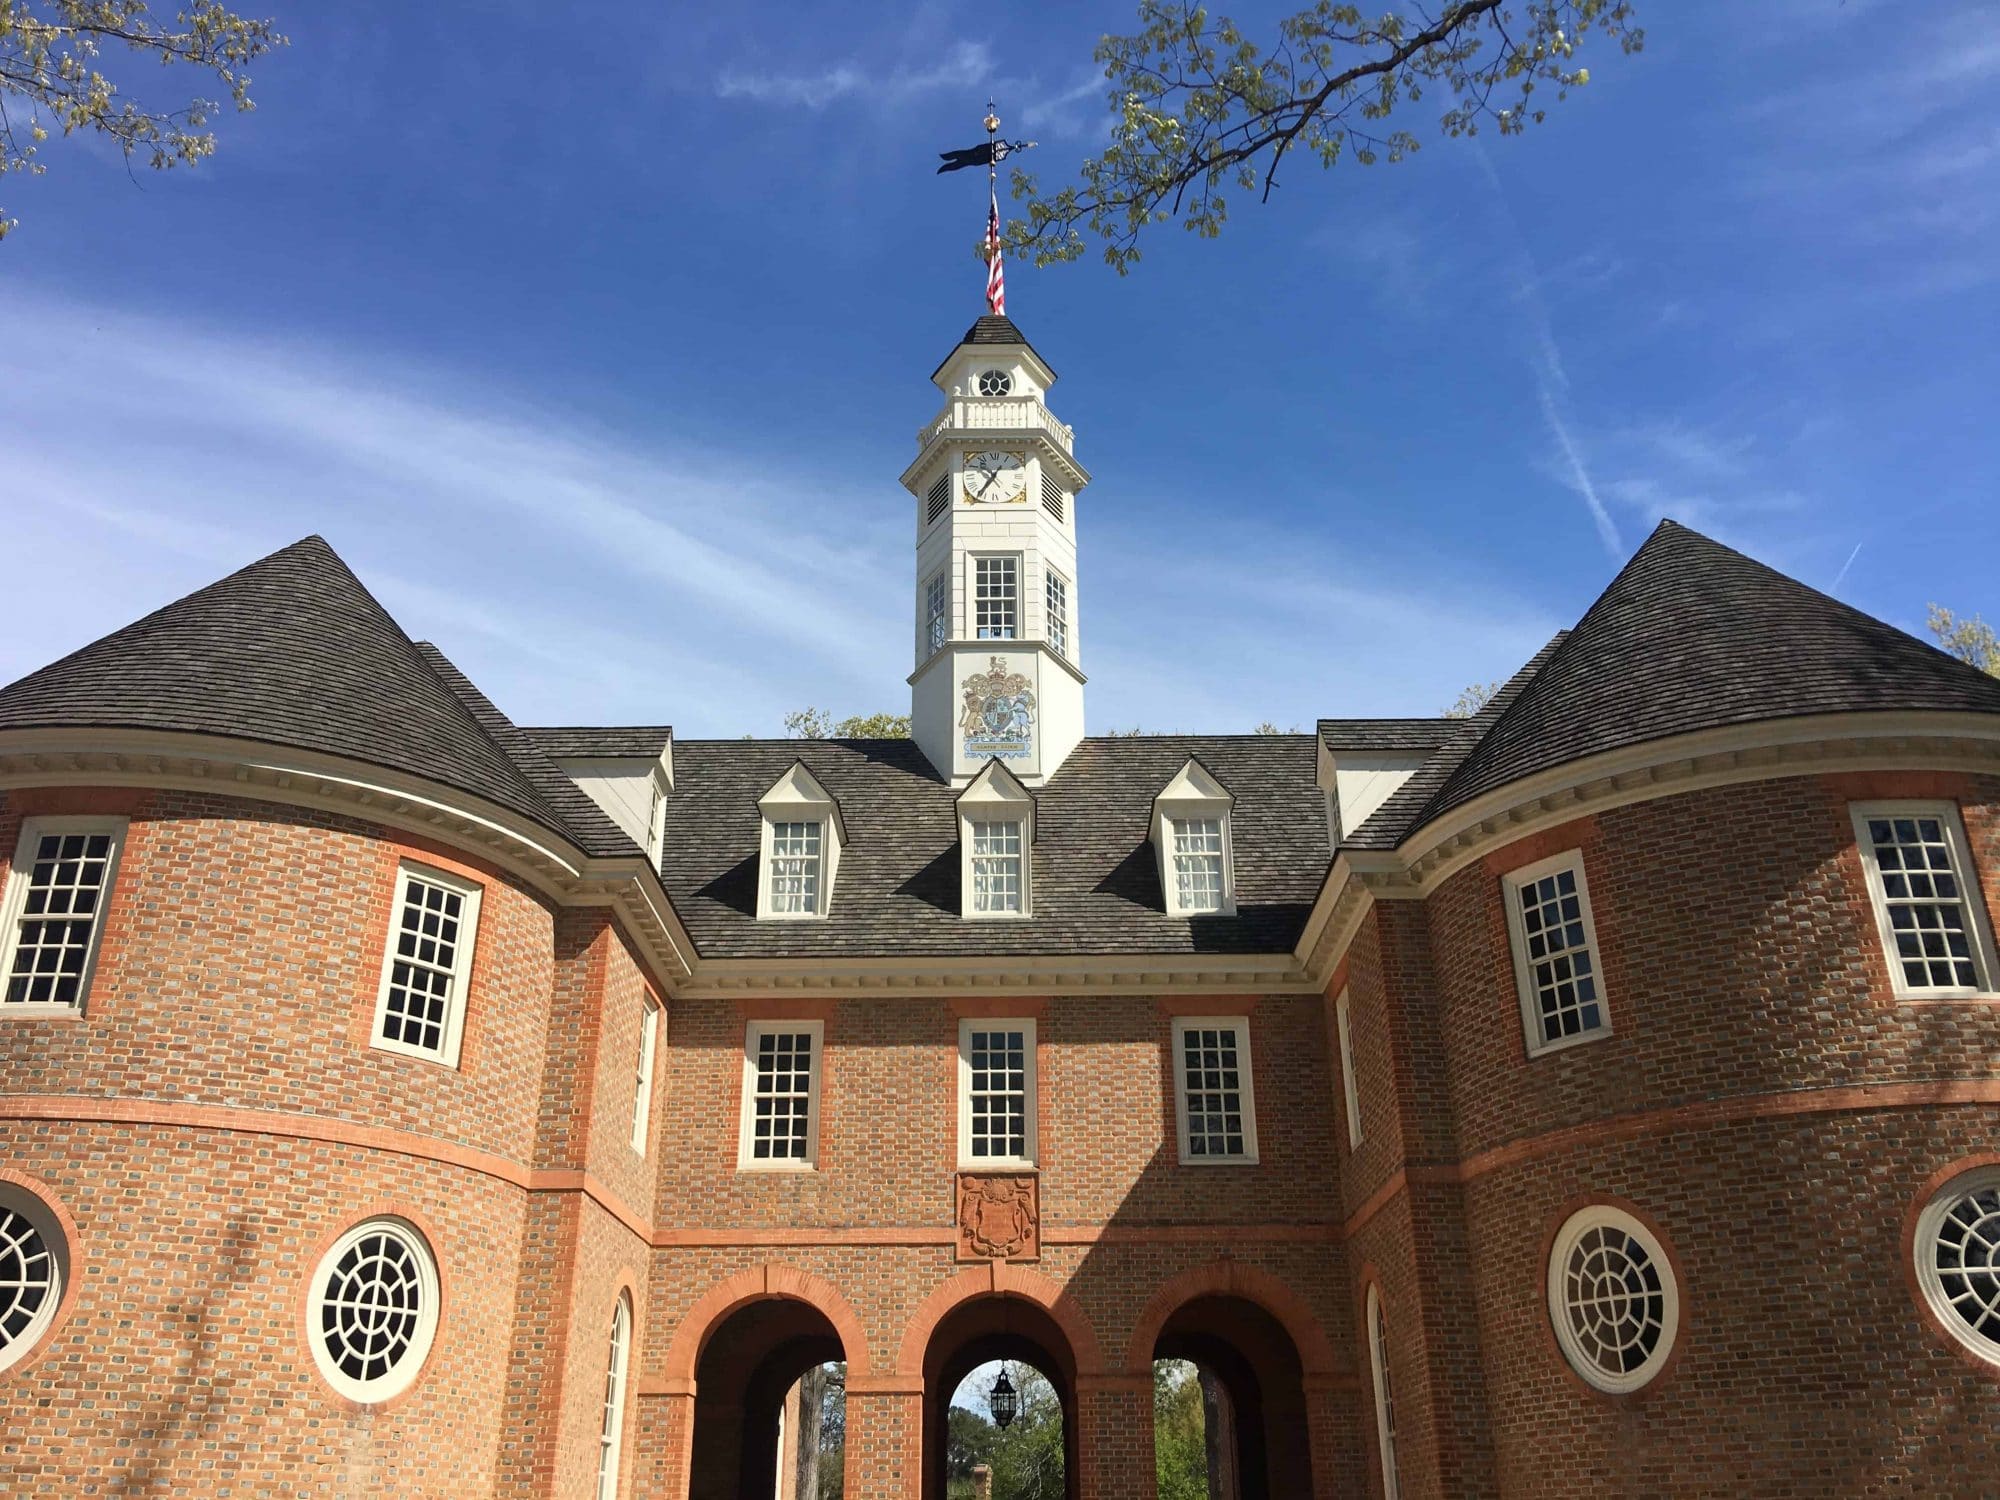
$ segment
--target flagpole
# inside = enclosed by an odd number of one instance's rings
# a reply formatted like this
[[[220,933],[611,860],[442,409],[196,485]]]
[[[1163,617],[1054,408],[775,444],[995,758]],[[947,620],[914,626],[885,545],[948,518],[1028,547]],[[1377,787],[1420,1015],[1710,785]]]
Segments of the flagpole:
[[[982,122],[988,133],[987,165],[989,170],[988,275],[987,297],[989,313],[1000,315],[1005,303],[995,306],[996,265],[1001,254],[998,237],[997,184],[998,129],[1002,123],[989,97],[988,109]]]

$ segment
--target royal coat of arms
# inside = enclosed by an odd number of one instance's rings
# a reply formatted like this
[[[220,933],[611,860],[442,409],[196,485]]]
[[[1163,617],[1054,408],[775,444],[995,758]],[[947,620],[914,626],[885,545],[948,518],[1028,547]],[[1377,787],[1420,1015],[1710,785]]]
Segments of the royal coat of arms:
[[[989,1174],[959,1173],[957,1179],[958,1260],[1030,1260],[1039,1258],[1038,1178],[1033,1174]]]
[[[965,754],[970,757],[1028,758],[1032,751],[1033,717],[1037,702],[1028,676],[1010,669],[1004,657],[993,656],[987,671],[969,676],[964,680],[961,722]]]

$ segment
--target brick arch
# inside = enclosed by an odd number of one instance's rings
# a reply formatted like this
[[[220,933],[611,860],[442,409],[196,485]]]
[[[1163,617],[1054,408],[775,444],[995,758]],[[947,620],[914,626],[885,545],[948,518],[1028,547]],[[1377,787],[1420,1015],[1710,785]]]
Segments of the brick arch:
[[[1017,1297],[1032,1303],[1049,1313],[1067,1340],[1079,1374],[1095,1374],[1105,1368],[1095,1331],[1079,1304],[1060,1284],[1037,1272],[1000,1261],[990,1269],[969,1269],[945,1281],[924,1300],[912,1315],[901,1344],[897,1369],[903,1373],[922,1373],[929,1344],[937,1328],[954,1309],[976,1298],[992,1295]]]
[[[1254,1303],[1275,1318],[1293,1341],[1306,1376],[1342,1373],[1332,1345],[1317,1317],[1295,1289],[1272,1274],[1237,1261],[1221,1259],[1179,1274],[1158,1288],[1139,1315],[1125,1353],[1126,1374],[1151,1378],[1154,1348],[1167,1321],[1182,1305],[1204,1296],[1232,1296]]]
[[[781,1262],[771,1261],[735,1274],[710,1289],[680,1320],[680,1325],[664,1356],[662,1374],[666,1380],[692,1381],[699,1358],[711,1332],[734,1311],[748,1303],[770,1297],[802,1302],[825,1315],[839,1337],[850,1371],[873,1370],[864,1328],[844,1296],[826,1279]]]

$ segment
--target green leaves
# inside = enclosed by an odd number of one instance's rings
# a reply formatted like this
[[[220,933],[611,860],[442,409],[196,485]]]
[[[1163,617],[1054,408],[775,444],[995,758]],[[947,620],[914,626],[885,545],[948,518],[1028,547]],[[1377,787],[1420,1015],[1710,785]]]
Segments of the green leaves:
[[[1121,275],[1138,259],[1142,232],[1176,217],[1188,232],[1214,238],[1228,220],[1227,188],[1269,197],[1289,156],[1298,147],[1325,169],[1347,156],[1362,165],[1403,160],[1421,144],[1413,131],[1386,125],[1394,111],[1441,89],[1447,98],[1437,126],[1448,137],[1475,135],[1483,123],[1513,135],[1546,118],[1536,88],[1553,89],[1556,101],[1589,82],[1589,70],[1570,65],[1582,39],[1599,31],[1629,54],[1644,46],[1630,0],[1457,0],[1435,13],[1422,9],[1365,19],[1357,6],[1323,0],[1279,22],[1275,44],[1261,48],[1233,24],[1183,0],[1140,0],[1137,33],[1102,38],[1093,56],[1104,67],[1113,122],[1108,145],[1079,168],[1080,181],[1044,197],[1030,175],[1016,170],[1010,183],[1027,216],[1008,224],[1008,244],[1042,264],[1075,260],[1092,238]]]
[[[53,125],[66,134],[92,129],[116,141],[129,159],[137,155],[159,171],[196,163],[215,152],[215,135],[204,129],[217,105],[198,96],[177,109],[159,109],[122,94],[97,65],[108,49],[116,58],[131,50],[166,64],[190,64],[213,76],[240,112],[254,108],[246,66],[286,41],[272,21],[243,18],[216,0],[185,0],[170,23],[152,17],[148,0],[0,0],[0,96],[14,96],[13,107],[0,109],[0,176],[12,170],[38,174],[45,169],[35,156]],[[0,216],[1,239],[17,222]]]

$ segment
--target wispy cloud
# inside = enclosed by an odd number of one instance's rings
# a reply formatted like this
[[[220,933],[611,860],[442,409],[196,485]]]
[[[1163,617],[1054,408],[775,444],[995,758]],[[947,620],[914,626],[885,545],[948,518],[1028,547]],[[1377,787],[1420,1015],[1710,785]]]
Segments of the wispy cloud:
[[[598,428],[576,413],[525,406],[515,394],[455,375],[403,367],[378,355],[275,343],[164,321],[26,298],[10,312],[9,337],[0,353],[0,426],[9,432],[9,488],[60,500],[73,518],[219,572],[310,530],[325,530],[362,572],[411,605],[410,629],[468,630],[604,686],[603,663],[616,663],[620,701],[649,689],[679,699],[689,681],[710,684],[724,720],[774,723],[782,707],[822,697],[869,703],[900,692],[897,668],[908,649],[901,599],[909,587],[901,532],[880,509],[878,486],[820,481],[819,506],[802,508],[782,466],[710,451],[693,442],[653,442]],[[772,664],[763,677],[742,671],[750,658]],[[622,600],[606,629],[606,597]],[[838,590],[809,580],[841,578]]]
[[[1544,282],[1510,207],[1498,174],[1483,147],[1473,153],[1490,189],[1507,240],[1511,291],[1523,314],[1528,338],[1527,360],[1534,376],[1539,410],[1554,445],[1554,470],[1558,479],[1582,500],[1604,549],[1614,561],[1622,561],[1626,552],[1615,522],[1602,499],[1570,411],[1570,381],[1544,292]]]
[[[929,63],[887,66],[848,62],[815,71],[797,72],[728,68],[716,78],[718,97],[819,110],[848,99],[887,105],[941,89],[969,87],[986,83],[994,69],[989,45],[983,42],[962,41],[952,45],[944,59]]]

